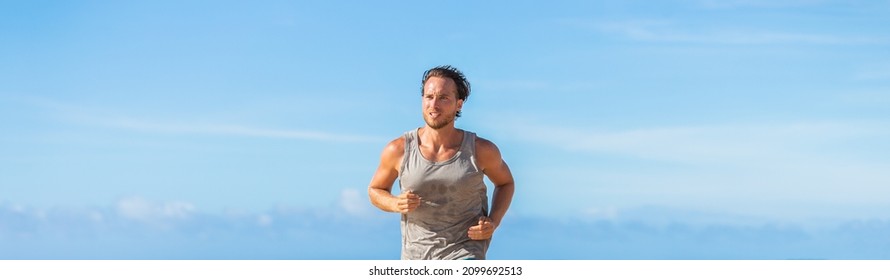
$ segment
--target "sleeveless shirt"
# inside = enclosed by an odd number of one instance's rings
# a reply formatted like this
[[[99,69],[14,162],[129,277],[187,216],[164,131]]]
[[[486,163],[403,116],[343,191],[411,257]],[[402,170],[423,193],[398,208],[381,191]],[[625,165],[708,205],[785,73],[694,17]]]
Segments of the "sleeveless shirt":
[[[417,129],[405,133],[405,151],[399,173],[399,181],[401,192],[411,191],[421,197],[421,203],[415,210],[401,216],[401,223],[402,244],[401,259],[484,259],[491,240],[470,240],[467,232],[470,227],[478,224],[478,219],[482,216],[487,216],[488,208],[487,189],[483,181],[483,174],[476,164],[475,145],[475,134],[465,130],[459,149],[452,158],[439,162],[434,162],[424,158],[419,149]]]

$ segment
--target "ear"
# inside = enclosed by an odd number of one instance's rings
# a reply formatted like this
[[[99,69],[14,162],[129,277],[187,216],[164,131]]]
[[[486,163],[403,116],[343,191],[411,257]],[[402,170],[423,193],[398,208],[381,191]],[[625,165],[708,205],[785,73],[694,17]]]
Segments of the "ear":
[[[463,103],[464,103],[464,100],[460,99],[458,99],[457,102],[457,111],[461,111]]]

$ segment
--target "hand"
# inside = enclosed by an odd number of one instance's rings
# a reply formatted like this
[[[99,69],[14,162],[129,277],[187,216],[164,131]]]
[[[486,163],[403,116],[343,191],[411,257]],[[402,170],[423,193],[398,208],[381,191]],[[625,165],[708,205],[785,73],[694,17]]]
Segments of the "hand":
[[[479,218],[478,224],[469,228],[468,233],[469,238],[473,240],[486,240],[491,238],[496,227],[497,227],[489,217],[483,216]]]
[[[396,208],[396,212],[400,213],[405,214],[414,210],[419,206],[421,201],[421,197],[417,195],[410,191],[401,194],[397,197]]]

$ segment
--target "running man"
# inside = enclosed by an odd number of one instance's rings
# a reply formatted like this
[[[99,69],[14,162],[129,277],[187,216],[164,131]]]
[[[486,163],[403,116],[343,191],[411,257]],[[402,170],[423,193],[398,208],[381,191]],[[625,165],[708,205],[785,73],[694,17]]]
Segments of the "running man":
[[[470,84],[459,70],[450,66],[439,66],[426,71],[422,80],[422,115],[426,125],[407,132],[392,141],[383,149],[379,166],[369,184],[369,194],[371,203],[384,211],[401,213],[401,234],[402,238],[401,259],[484,259],[493,234],[500,224],[511,203],[514,192],[514,181],[511,173],[495,144],[470,132],[455,127],[455,119],[460,117],[462,105],[470,94]],[[488,177],[495,187],[490,209],[483,175]],[[401,192],[397,195],[392,195],[392,186],[398,177]]]

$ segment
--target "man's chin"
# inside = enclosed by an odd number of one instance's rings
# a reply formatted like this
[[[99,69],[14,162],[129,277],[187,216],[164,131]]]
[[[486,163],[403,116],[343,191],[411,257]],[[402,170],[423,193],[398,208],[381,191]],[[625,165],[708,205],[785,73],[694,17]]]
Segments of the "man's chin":
[[[447,125],[451,123],[451,121],[433,122],[427,120],[426,123],[428,127],[433,129],[436,130],[446,127]]]

